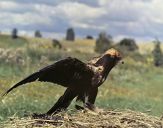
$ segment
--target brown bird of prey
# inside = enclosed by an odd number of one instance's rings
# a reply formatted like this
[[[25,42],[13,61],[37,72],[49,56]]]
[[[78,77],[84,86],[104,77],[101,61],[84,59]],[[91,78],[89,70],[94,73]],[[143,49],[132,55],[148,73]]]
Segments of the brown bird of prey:
[[[95,109],[94,105],[96,97],[98,92],[98,88],[106,79],[108,75],[111,70],[122,58],[119,52],[115,49],[111,48],[99,57],[94,58],[87,63],[85,63],[75,58],[73,58],[69,57],[62,60],[56,62],[30,75],[21,81],[16,84],[3,95],[7,95],[10,91],[19,86],[28,83],[36,81],[47,82],[51,82],[57,84],[58,84],[67,88],[64,93],[58,100],[54,105],[46,114],[49,115],[66,109],[70,104],[72,100],[76,97],[76,101],[80,101],[83,102],[84,106],[88,108],[89,109],[93,110]],[[76,105],[76,109],[80,109],[80,106]]]

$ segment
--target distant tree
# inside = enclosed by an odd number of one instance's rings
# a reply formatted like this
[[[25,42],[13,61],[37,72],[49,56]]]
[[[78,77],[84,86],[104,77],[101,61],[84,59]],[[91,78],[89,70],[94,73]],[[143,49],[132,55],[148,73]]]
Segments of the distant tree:
[[[86,39],[93,39],[93,36],[89,35],[88,36],[87,34]]]
[[[62,47],[62,46],[60,42],[56,39],[53,39],[52,42],[53,47],[58,47],[60,50]]]
[[[15,27],[12,31],[11,35],[13,39],[14,39],[18,38],[18,34],[17,36],[18,31]]]
[[[134,51],[138,49],[138,47],[134,39],[129,38],[125,38],[121,40],[119,44],[120,46],[125,48],[125,50],[132,51]]]
[[[68,28],[67,31],[66,36],[66,40],[70,41],[74,41],[75,39],[75,33],[73,29],[74,28]]]
[[[42,36],[41,32],[38,30],[36,30],[35,33],[35,37],[41,38]]]
[[[112,45],[113,43],[112,36],[109,35],[109,37],[105,32],[101,32],[99,35],[98,39],[96,41],[95,51],[99,53],[102,53],[109,49]]]
[[[162,65],[163,63],[163,55],[160,47],[160,43],[161,43],[157,38],[154,42],[153,40],[154,46],[155,44],[153,51],[152,50],[154,61],[154,65],[157,66],[157,67]]]

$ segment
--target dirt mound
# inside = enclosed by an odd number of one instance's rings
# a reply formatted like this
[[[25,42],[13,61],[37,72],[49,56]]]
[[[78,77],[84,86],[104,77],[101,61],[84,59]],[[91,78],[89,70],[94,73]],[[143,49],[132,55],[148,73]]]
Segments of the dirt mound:
[[[113,110],[115,111],[107,110],[109,111],[104,111],[100,113],[96,113],[88,111],[78,112],[72,113],[74,112],[68,113],[61,113],[57,115],[49,117],[47,116],[43,118],[36,119],[28,118],[10,118],[8,121],[4,122],[3,127],[7,128],[14,127],[20,127],[18,128],[25,127],[31,128],[36,127],[50,127],[73,128],[97,128],[95,127],[102,128],[162,128],[163,126],[163,120],[160,118],[152,116],[150,116],[146,114],[129,110]]]

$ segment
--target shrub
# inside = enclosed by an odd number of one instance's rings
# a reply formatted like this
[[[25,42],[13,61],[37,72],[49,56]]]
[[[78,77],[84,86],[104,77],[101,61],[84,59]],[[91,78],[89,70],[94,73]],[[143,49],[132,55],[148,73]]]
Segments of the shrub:
[[[124,48],[124,50],[131,51],[135,51],[139,48],[138,47],[134,39],[129,38],[125,38],[123,39],[119,42],[119,46]]]
[[[113,41],[112,38],[113,37],[109,35],[108,37],[105,32],[101,32],[99,35],[98,39],[96,41],[95,51],[99,53],[102,53],[109,49],[112,45]]]
[[[18,34],[17,36],[18,31],[15,27],[12,31],[11,35],[13,39],[14,39],[18,38]]]
[[[93,36],[89,35],[88,36],[87,34],[86,39],[93,39]]]
[[[68,28],[67,31],[66,36],[66,40],[70,41],[74,41],[75,39],[75,33],[73,29],[74,28]]]
[[[35,33],[35,37],[41,38],[42,36],[41,32],[38,30],[36,30]]]
[[[58,40],[54,39],[53,38],[52,42],[53,47],[57,48],[56,47],[60,49],[62,48],[62,46],[60,42]]]
[[[155,46],[152,52],[153,53],[154,65],[157,66],[161,66],[163,63],[163,58],[162,60],[163,56],[160,46],[160,41],[158,40],[154,40],[156,41],[152,41],[154,42]]]

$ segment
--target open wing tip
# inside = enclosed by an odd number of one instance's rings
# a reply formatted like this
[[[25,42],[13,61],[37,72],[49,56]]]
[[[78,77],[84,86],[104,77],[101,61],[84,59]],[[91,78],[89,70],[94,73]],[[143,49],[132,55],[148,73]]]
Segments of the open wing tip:
[[[6,92],[0,96],[3,97],[7,95],[8,93],[9,92]]]
[[[7,91],[0,96],[3,97],[7,95],[10,91],[9,89],[8,91]]]

